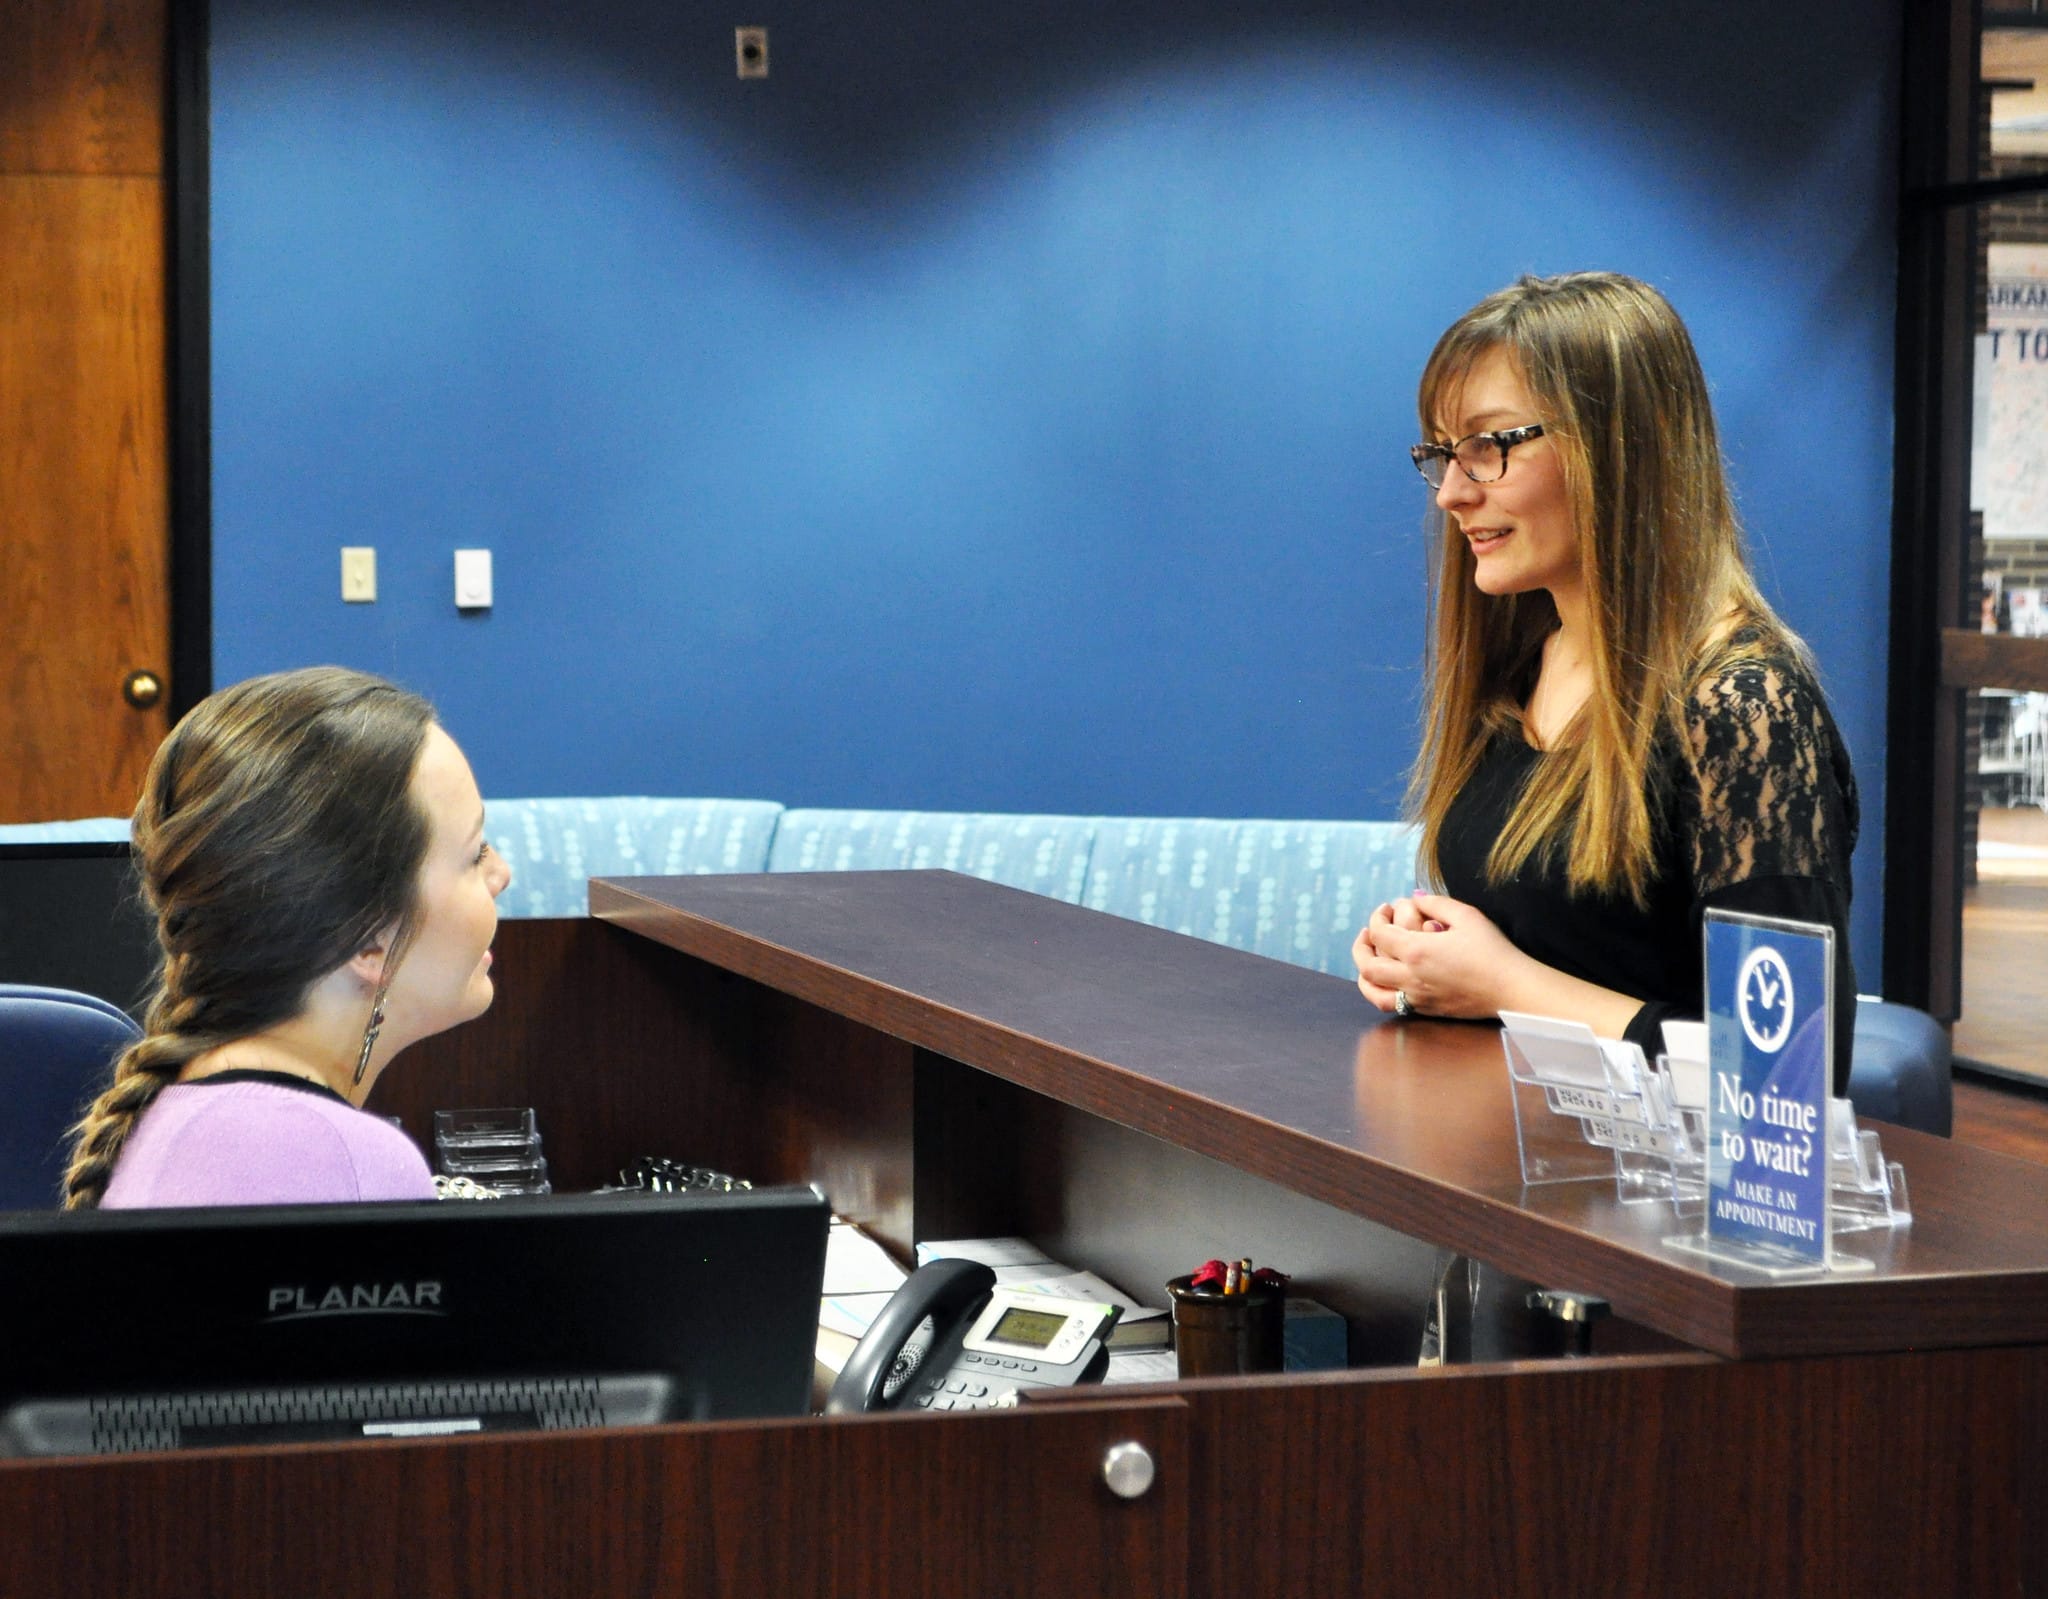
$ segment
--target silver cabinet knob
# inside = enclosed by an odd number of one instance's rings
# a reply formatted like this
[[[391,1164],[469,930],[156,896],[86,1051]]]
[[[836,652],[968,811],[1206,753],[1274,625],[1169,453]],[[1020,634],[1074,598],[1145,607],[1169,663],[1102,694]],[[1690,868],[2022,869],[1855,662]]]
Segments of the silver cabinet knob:
[[[1102,1466],[1103,1479],[1112,1493],[1126,1500],[1137,1499],[1149,1491],[1156,1477],[1156,1464],[1150,1452],[1137,1441],[1124,1441],[1109,1448],[1105,1454]]]

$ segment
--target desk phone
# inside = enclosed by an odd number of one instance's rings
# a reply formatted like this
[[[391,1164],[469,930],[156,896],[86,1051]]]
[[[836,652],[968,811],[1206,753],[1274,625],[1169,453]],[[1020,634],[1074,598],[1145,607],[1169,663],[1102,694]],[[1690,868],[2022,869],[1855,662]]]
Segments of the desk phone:
[[[943,1258],[926,1263],[905,1281],[853,1352],[827,1400],[826,1414],[882,1409],[971,1410],[1015,1403],[1019,1389],[1099,1381],[1107,1367],[1106,1336],[1120,1314],[1120,1307],[996,1287],[994,1271],[978,1262]]]

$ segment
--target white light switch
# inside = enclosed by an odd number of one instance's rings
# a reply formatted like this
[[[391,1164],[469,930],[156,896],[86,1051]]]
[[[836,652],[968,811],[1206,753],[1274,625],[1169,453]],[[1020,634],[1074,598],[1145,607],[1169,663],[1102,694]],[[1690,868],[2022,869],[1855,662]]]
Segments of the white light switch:
[[[455,603],[459,609],[484,609],[493,604],[492,553],[489,549],[457,549],[455,553]]]
[[[341,547],[341,598],[348,603],[369,603],[376,601],[376,553],[374,547]]]

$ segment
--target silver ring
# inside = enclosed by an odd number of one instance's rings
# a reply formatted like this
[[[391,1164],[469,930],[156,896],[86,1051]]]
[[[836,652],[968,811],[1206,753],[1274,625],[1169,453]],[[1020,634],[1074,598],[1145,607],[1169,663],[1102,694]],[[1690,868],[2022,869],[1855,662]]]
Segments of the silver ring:
[[[1407,1019],[1415,1013],[1415,1009],[1404,988],[1395,991],[1393,1014],[1397,1019]]]

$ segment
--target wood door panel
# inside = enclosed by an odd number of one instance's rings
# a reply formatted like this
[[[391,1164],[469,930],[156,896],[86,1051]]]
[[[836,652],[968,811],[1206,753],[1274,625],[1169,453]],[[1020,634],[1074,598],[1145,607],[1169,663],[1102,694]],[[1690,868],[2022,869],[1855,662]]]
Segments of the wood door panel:
[[[784,1599],[910,1599],[1130,1593],[1172,1599],[1186,1591],[1188,1416],[1179,1401],[1156,1399],[977,1414],[746,1423],[456,1442],[217,1452],[38,1465],[0,1463],[0,1525],[8,1528],[0,1598],[79,1592],[149,1599],[232,1593],[241,1599],[346,1592],[354,1599],[470,1594],[515,1599],[761,1595]],[[1151,1492],[1129,1503],[1111,1496],[1099,1476],[1104,1451],[1127,1438],[1145,1444],[1160,1469]]]
[[[166,0],[0,0],[0,169],[0,173],[156,174],[161,172]]]
[[[156,178],[0,177],[0,384],[9,406],[0,438],[0,503],[6,518],[6,559],[0,563],[0,607],[6,644],[0,656],[0,738],[9,778],[0,788],[0,822],[126,813],[132,808],[147,761],[166,729],[166,701],[145,712],[125,705],[120,687],[128,671],[145,667],[168,679],[169,655],[163,196]]]
[[[1685,1595],[1982,1594],[2034,1592],[2048,1575],[2048,1549],[2037,1511],[2048,1483],[2048,1352],[2039,1348],[1729,1364],[1691,1356],[1410,1373],[1374,1381],[1241,1379],[1186,1388],[1195,1430],[1194,1507],[1190,1574],[1193,1593],[1298,1595],[1356,1591],[1542,1598],[1569,1593]],[[1244,1551],[1257,1550],[1258,1582],[1243,1580]]]

